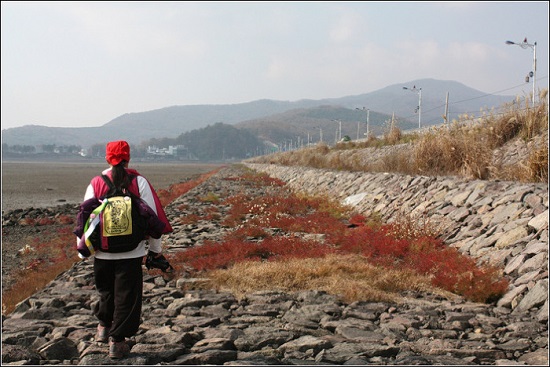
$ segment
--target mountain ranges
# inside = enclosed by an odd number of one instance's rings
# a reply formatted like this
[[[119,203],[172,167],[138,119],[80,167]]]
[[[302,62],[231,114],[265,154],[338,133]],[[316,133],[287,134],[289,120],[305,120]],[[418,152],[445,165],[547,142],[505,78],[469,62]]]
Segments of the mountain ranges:
[[[135,145],[154,139],[172,139],[195,130],[215,125],[227,124],[239,129],[244,129],[271,147],[295,146],[322,141],[331,143],[346,136],[353,140],[365,137],[368,127],[371,134],[380,135],[386,130],[393,117],[394,125],[404,131],[418,128],[420,122],[422,127],[438,125],[444,122],[445,111],[448,111],[449,122],[466,115],[479,117],[483,112],[492,111],[514,101],[515,97],[487,94],[454,81],[445,81],[430,79],[422,79],[400,84],[396,84],[367,94],[317,100],[279,101],[263,99],[245,103],[221,105],[188,105],[172,106],[150,111],[129,113],[117,117],[101,126],[93,127],[53,127],[30,125],[2,130],[2,146],[27,145],[35,146],[46,145],[77,145],[85,148],[115,140],[126,140]]]

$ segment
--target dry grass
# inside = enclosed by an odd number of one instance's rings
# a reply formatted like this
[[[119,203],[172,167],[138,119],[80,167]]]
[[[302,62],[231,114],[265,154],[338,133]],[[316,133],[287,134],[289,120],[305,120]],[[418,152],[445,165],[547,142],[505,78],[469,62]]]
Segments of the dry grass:
[[[543,182],[548,180],[548,146],[546,145],[536,149],[534,152],[530,153],[527,163],[527,171],[525,174],[526,177],[532,177],[536,180]]]
[[[388,234],[397,239],[409,239],[407,240],[417,239],[422,237],[441,238],[448,228],[449,225],[448,220],[443,220],[439,217],[438,220],[434,220],[428,216],[425,212],[408,212],[404,210],[400,210],[393,215],[391,223],[395,229]]]
[[[250,163],[272,163],[281,165],[372,172],[393,172],[411,175],[458,176],[470,179],[499,180],[510,180],[524,182],[548,182],[548,107],[546,103],[547,91],[542,91],[541,102],[537,106],[531,107],[529,101],[518,100],[502,107],[500,113],[490,112],[475,120],[470,116],[462,116],[459,120],[443,126],[431,128],[421,133],[404,134],[394,125],[388,126],[382,138],[369,137],[365,142],[341,142],[332,147],[321,144],[296,151],[276,153],[271,155],[250,159]],[[501,162],[494,153],[512,143],[528,151],[525,161]],[[382,157],[372,158],[371,154],[376,155],[380,147],[389,148]]]
[[[288,259],[281,261],[273,261],[265,262],[249,261],[238,263],[228,269],[216,270],[208,273],[209,281],[209,286],[219,289],[229,290],[237,297],[242,297],[251,292],[269,289],[290,292],[314,289],[323,291],[338,296],[345,302],[349,303],[359,300],[374,302],[379,301],[396,302],[401,299],[400,293],[406,290],[412,290],[420,292],[429,292],[451,297],[449,293],[433,287],[429,277],[416,274],[412,271],[402,270],[394,270],[371,265],[365,258],[359,255],[329,255],[323,258],[299,259]]]

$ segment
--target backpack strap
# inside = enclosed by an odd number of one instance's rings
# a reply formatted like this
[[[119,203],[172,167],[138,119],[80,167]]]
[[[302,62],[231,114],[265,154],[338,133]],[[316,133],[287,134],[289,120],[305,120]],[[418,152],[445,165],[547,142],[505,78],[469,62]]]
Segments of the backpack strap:
[[[125,187],[117,188],[111,180],[107,175],[102,174],[101,177],[106,184],[109,188],[108,194],[105,195],[113,194],[115,193],[117,189],[122,193],[130,195],[133,195],[130,190],[129,188],[130,184],[136,177],[136,176],[131,174],[127,175],[127,186],[129,187]]]
[[[109,177],[103,174],[102,173],[101,177],[105,183],[106,183],[109,188],[109,193],[110,193],[117,189],[116,188],[114,185],[114,184],[110,179]]]

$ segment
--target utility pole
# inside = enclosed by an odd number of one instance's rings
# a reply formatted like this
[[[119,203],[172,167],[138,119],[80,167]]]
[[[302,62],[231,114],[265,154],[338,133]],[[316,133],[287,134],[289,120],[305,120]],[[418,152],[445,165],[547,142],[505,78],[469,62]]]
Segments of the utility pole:
[[[342,138],[342,121],[338,119],[339,120],[333,120],[331,121],[338,122],[339,124],[339,128],[337,132],[337,141],[340,141]]]
[[[417,90],[416,86],[413,86],[413,88],[403,87],[404,90],[408,90],[413,92],[417,92],[419,96],[419,99],[417,109],[416,107],[415,112],[418,112],[419,119],[418,120],[419,125],[418,127],[420,130],[421,126],[421,121],[422,101],[422,88],[418,88]]]
[[[366,126],[367,124],[366,135],[368,139],[369,137],[369,133],[370,135],[369,128],[369,117],[370,111],[371,110],[367,109],[367,117]]]
[[[447,125],[449,124],[448,117],[449,119],[448,112],[448,105],[449,95],[449,91],[448,93],[447,91],[446,96],[445,113],[444,118]]]
[[[369,114],[370,110],[363,107],[362,109],[356,108],[356,110],[359,110],[366,111],[367,116],[366,119],[366,131],[365,135],[366,135],[368,139],[369,135]]]

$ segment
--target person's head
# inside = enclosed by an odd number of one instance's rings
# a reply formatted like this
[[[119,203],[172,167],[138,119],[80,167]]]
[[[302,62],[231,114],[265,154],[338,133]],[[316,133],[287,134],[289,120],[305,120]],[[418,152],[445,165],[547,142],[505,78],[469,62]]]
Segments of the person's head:
[[[105,158],[108,164],[112,166],[117,166],[121,164],[126,165],[130,160],[130,149],[129,144],[125,141],[121,140],[119,141],[115,141],[107,143],[106,148],[106,154]]]
[[[112,180],[114,184],[118,187],[122,186],[126,187],[127,182],[126,178],[127,176],[126,172],[125,167],[127,167],[130,160],[130,149],[129,144],[125,141],[115,141],[107,143],[106,150],[106,154],[105,158],[107,162],[112,168]]]

